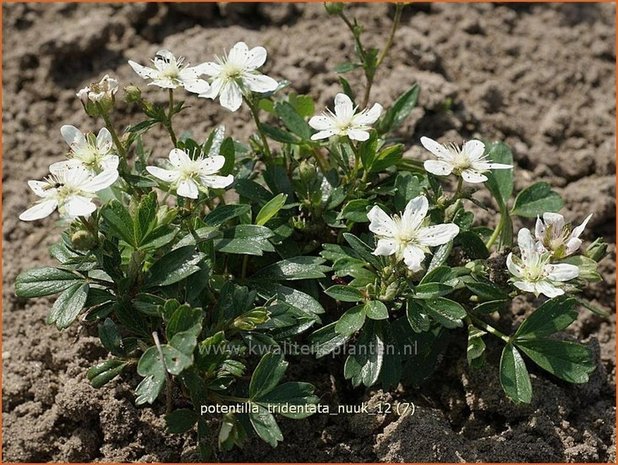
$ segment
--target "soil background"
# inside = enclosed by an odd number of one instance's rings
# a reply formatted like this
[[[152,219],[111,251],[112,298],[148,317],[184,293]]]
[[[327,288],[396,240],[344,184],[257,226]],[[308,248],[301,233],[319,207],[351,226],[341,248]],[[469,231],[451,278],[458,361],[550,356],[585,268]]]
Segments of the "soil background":
[[[472,461],[615,462],[615,71],[615,6],[610,4],[468,4],[417,4],[407,8],[391,54],[378,76],[372,99],[387,106],[416,80],[422,87],[420,104],[399,132],[411,157],[425,157],[418,141],[421,135],[455,141],[476,136],[506,141],[514,150],[517,190],[537,180],[548,180],[566,199],[564,214],[578,222],[594,211],[584,239],[600,234],[613,245],[601,268],[605,282],[591,286],[584,295],[613,315],[605,320],[584,310],[566,335],[589,343],[598,355],[599,367],[587,385],[571,386],[531,368],[534,396],[532,405],[517,407],[503,397],[495,369],[474,373],[465,364],[465,346],[455,344],[446,354],[433,378],[420,389],[401,389],[393,393],[352,389],[334,378],[342,375],[339,361],[292,363],[291,378],[316,381],[324,403],[339,404],[414,402],[417,411],[411,416],[355,414],[313,417],[305,421],[281,420],[285,441],[275,450],[255,439],[243,450],[219,456],[222,461]],[[3,243],[3,461],[196,461],[194,435],[166,435],[160,406],[135,408],[131,391],[139,380],[126,376],[95,391],[84,377],[87,367],[106,356],[96,339],[75,327],[61,333],[43,323],[51,302],[47,299],[26,302],[14,296],[13,285],[18,272],[51,261],[47,249],[59,236],[52,217],[34,224],[16,220],[33,200],[25,181],[45,176],[49,164],[62,158],[66,149],[58,128],[64,123],[95,131],[97,123],[85,117],[74,91],[110,72],[124,85],[133,82],[146,87],[127,65],[128,58],[145,64],[159,48],[167,48],[195,64],[219,54],[239,40],[268,48],[267,74],[290,81],[293,89],[316,97],[320,109],[340,91],[334,67],[350,57],[352,40],[338,19],[327,16],[321,4],[8,4],[3,5],[4,44],[3,69]],[[186,96],[194,108],[178,117],[178,132],[188,128],[198,135],[222,121],[236,138],[245,139],[252,129],[247,110],[231,114],[212,101]],[[359,5],[350,8],[366,28],[366,42],[379,46],[384,43],[392,12],[388,4]],[[497,325],[508,331],[535,303],[521,299]],[[501,346],[489,343],[487,361],[497,367]],[[133,116],[122,102],[115,119],[127,125]],[[170,147],[156,130],[152,137],[161,139],[154,156],[164,156]],[[153,98],[165,98],[165,94],[152,87],[145,91]],[[352,73],[348,79],[360,90],[362,76]]]

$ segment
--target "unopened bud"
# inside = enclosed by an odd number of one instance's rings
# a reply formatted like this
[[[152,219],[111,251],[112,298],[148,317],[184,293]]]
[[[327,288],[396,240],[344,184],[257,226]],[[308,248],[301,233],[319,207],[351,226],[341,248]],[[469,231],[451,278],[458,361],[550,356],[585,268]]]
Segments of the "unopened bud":
[[[328,14],[333,15],[337,15],[344,11],[345,4],[342,2],[326,2],[325,1],[324,6]]]
[[[307,184],[314,180],[316,175],[316,170],[314,166],[306,160],[304,160],[300,163],[299,170],[300,177],[303,183]]]
[[[604,258],[607,254],[607,248],[608,246],[602,238],[598,238],[588,246],[584,254],[587,257],[597,262]]]
[[[83,230],[78,230],[73,234],[71,238],[71,242],[74,248],[78,250],[86,251],[91,250],[96,247],[97,243],[97,239],[91,232]]]
[[[137,86],[133,85],[130,85],[124,88],[124,89],[126,96],[125,95],[126,100],[128,103],[132,103],[139,102],[141,99],[141,91]]]

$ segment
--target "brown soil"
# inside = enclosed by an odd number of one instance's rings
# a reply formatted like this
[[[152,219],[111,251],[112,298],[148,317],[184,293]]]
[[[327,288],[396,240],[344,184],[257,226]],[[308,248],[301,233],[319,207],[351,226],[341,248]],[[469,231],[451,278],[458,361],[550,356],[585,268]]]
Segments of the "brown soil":
[[[26,301],[14,297],[13,284],[19,271],[51,261],[46,249],[59,235],[52,219],[34,225],[16,220],[32,199],[25,180],[44,176],[50,163],[61,158],[65,149],[58,127],[67,123],[94,130],[94,123],[84,118],[75,90],[109,72],[124,82],[139,81],[126,63],[129,58],[144,62],[162,45],[194,62],[208,58],[239,40],[267,46],[270,56],[267,68],[271,76],[288,79],[298,92],[309,92],[325,105],[339,89],[333,68],[350,54],[351,40],[338,21],[326,15],[321,5],[296,5],[32,4],[4,4],[4,129],[3,448],[6,461],[196,461],[193,436],[165,435],[160,404],[150,408],[135,408],[130,391],[138,381],[128,376],[96,391],[85,380],[86,367],[106,356],[96,339],[73,329],[61,333],[44,323],[50,300]],[[536,180],[547,180],[566,197],[566,214],[578,219],[595,212],[585,238],[598,234],[615,244],[615,19],[614,5],[490,5],[421,4],[411,7],[405,17],[390,59],[378,77],[372,99],[387,105],[415,80],[423,87],[419,106],[400,132],[412,156],[421,156],[418,140],[421,135],[459,139],[475,136],[504,140],[514,149],[518,189]],[[601,267],[606,282],[593,286],[585,295],[613,315],[608,321],[584,311],[569,333],[597,349],[600,367],[587,385],[570,386],[533,370],[534,402],[519,408],[503,398],[495,372],[471,373],[461,356],[463,347],[452,347],[425,388],[390,393],[364,392],[331,381],[330,372],[340,376],[340,362],[301,361],[291,376],[315,380],[324,402],[354,404],[364,399],[375,405],[382,401],[414,402],[418,408],[413,416],[319,415],[304,421],[281,421],[286,441],[274,450],[255,439],[245,450],[222,456],[222,460],[259,461],[615,461],[615,321],[614,316],[615,246]],[[246,111],[230,115],[213,102],[191,98],[193,108],[178,123],[198,135],[222,120],[236,137],[245,137],[251,129]],[[358,5],[353,9],[367,27],[366,37],[381,44],[389,24],[387,5]],[[530,308],[529,302],[517,301],[514,321]],[[489,345],[489,360],[496,364],[500,347]],[[130,115],[121,109],[119,121],[128,124]],[[167,145],[161,143],[155,154],[164,155]],[[164,97],[151,87],[148,95]],[[352,83],[360,83],[360,76],[352,74]]]

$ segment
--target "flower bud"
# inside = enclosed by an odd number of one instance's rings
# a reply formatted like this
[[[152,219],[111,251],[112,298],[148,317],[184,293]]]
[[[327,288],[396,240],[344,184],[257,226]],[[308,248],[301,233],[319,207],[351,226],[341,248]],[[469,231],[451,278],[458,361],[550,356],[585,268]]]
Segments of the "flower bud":
[[[118,81],[106,75],[97,83],[93,83],[78,91],[76,95],[81,101],[84,108],[88,115],[94,117],[101,116],[108,113],[114,107],[115,95],[118,89]]]
[[[316,174],[316,170],[314,166],[306,160],[304,160],[300,163],[299,170],[300,177],[304,184],[308,184],[315,179]]]
[[[607,255],[607,244],[602,238],[598,238],[588,246],[584,254],[587,257],[597,262],[598,262]]]
[[[71,242],[74,248],[78,250],[85,251],[91,250],[96,247],[98,240],[91,232],[83,230],[78,230],[73,234],[71,238]]]
[[[379,296],[379,300],[385,301],[389,301],[395,299],[393,298],[397,297],[398,292],[398,287],[399,287],[397,282],[394,282],[388,285],[388,286],[381,296]]]
[[[141,99],[141,91],[137,86],[133,85],[130,85],[124,88],[124,90],[126,95],[125,97],[127,102],[130,103],[135,103],[140,101]]]
[[[342,2],[326,2],[325,1],[324,6],[328,14],[333,15],[337,15],[344,11],[345,4]]]

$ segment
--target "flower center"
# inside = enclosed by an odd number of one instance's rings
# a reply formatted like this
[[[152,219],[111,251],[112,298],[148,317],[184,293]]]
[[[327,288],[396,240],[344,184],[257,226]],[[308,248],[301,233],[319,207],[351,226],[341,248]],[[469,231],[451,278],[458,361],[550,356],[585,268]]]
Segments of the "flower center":
[[[523,278],[527,281],[531,282],[535,282],[540,281],[547,277],[548,273],[546,269],[546,266],[549,260],[549,256],[545,254],[533,258],[526,263],[523,272]]]
[[[469,157],[465,154],[461,152],[458,151],[455,156],[453,162],[453,164],[456,170],[462,171],[471,167],[471,163]]]
[[[222,66],[222,73],[227,81],[232,81],[236,80],[241,77],[243,70],[242,68],[235,64],[230,62],[225,62]]]

